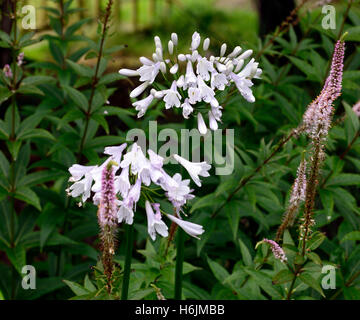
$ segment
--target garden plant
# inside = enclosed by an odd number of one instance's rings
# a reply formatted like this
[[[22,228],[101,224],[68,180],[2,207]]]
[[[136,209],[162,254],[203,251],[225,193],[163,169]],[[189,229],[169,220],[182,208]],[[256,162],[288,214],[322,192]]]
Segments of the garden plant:
[[[96,15],[80,1],[66,0],[28,1],[10,0],[2,8],[0,91],[0,299],[145,300],[191,299],[200,300],[360,300],[360,120],[360,4],[358,0],[326,1],[300,1],[277,28],[264,37],[243,30],[240,19],[222,8],[223,1],[180,1],[158,15],[157,21],[145,28],[126,31],[126,10],[119,15],[119,2],[114,0],[98,1]],[[42,28],[32,27],[32,9],[43,18]],[[157,2],[141,1],[142,6]],[[253,21],[249,28],[258,28]]]

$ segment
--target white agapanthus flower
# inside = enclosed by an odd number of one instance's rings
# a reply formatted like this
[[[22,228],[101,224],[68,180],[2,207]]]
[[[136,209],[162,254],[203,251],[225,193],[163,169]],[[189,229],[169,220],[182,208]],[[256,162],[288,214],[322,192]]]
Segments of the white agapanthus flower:
[[[172,77],[171,88],[159,91],[152,88],[149,96],[132,104],[138,112],[138,117],[143,117],[153,99],[162,99],[165,103],[165,108],[169,109],[174,107],[183,109],[182,115],[186,120],[192,113],[196,117],[200,112],[196,104],[209,104],[212,108],[211,113],[207,112],[202,113],[208,115],[210,130],[216,130],[221,119],[221,112],[214,112],[213,107],[221,108],[216,96],[219,91],[223,91],[231,85],[235,85],[238,90],[245,100],[252,103],[255,99],[251,88],[253,84],[252,79],[259,79],[262,72],[254,58],[246,62],[253,54],[252,50],[243,51],[241,47],[237,46],[231,51],[225,43],[221,47],[218,57],[209,52],[210,39],[206,38],[201,46],[201,38],[199,32],[193,32],[189,53],[179,53],[174,49],[178,44],[178,38],[175,33],[171,33],[171,38],[164,47],[159,36],[154,37],[155,51],[152,56],[152,60],[144,57],[139,58],[142,66],[136,70],[122,69],[118,72],[125,76],[139,76],[142,83],[129,94],[132,99],[139,96],[163,74],[167,79]],[[167,52],[163,49],[167,47]],[[200,128],[205,132],[204,128]]]
[[[114,177],[113,182],[116,197],[114,204],[119,223],[133,224],[138,202],[143,195],[148,200],[147,192],[151,192],[151,183],[158,186],[163,190],[164,195],[174,208],[176,215],[180,218],[168,217],[192,236],[197,237],[201,234],[202,226],[183,221],[180,216],[183,206],[190,200],[194,198],[193,191],[190,187],[190,179],[183,180],[179,172],[171,176],[163,169],[164,158],[149,149],[146,156],[139,145],[133,143],[129,148],[126,144],[105,148],[104,153],[109,156],[101,165],[91,166],[83,166],[76,163],[68,169],[71,175],[69,180],[71,184],[67,190],[68,195],[76,198],[80,197],[80,206],[91,197],[94,204],[100,207],[103,191],[103,170],[112,160],[112,165]],[[145,209],[148,221],[148,233],[154,241],[157,233],[164,237],[168,236],[168,228],[161,218],[163,214],[159,204],[146,201]],[[173,156],[188,171],[191,177],[197,185],[201,186],[199,176],[208,177],[210,166],[206,162],[196,163],[191,162],[177,155]]]
[[[199,178],[199,176],[207,177],[210,176],[209,171],[211,167],[212,166],[208,164],[204,161],[205,162],[199,162],[197,163],[191,162],[180,156],[176,154],[175,153],[174,158],[174,159],[186,169],[193,180],[199,187],[201,186],[201,182]]]
[[[204,231],[203,227],[201,225],[186,221],[183,220],[172,215],[167,215],[168,218],[180,226],[185,232],[191,236],[196,238],[199,239],[199,237],[198,236],[202,234]]]

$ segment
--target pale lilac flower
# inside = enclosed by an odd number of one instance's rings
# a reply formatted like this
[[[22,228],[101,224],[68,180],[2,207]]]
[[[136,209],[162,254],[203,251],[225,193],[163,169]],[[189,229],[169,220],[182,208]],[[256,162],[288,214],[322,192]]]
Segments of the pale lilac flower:
[[[147,110],[152,101],[153,101],[154,97],[151,93],[149,96],[141,100],[139,100],[135,102],[132,104],[135,108],[136,111],[138,111],[137,117],[139,118],[143,116]]]
[[[142,151],[141,147],[134,143],[131,148],[131,150],[124,155],[123,159],[120,164],[120,167],[123,168],[131,166],[131,172],[134,176],[135,175],[141,172],[141,171],[147,164],[147,160],[145,156]]]
[[[178,215],[183,205],[189,200],[193,199],[195,197],[191,193],[193,190],[189,188],[190,180],[186,179],[184,181],[179,173],[177,173],[172,177],[164,173],[162,182],[161,187],[166,191],[166,195],[176,210]]]
[[[213,63],[209,61],[206,57],[199,57],[197,63],[196,71],[199,76],[201,76],[204,81],[209,81],[210,79],[210,72],[212,72],[215,70],[213,66]]]
[[[88,173],[98,166],[85,166],[77,164],[73,164],[68,170],[70,172],[71,176],[69,179],[70,182],[74,182],[79,180],[87,173]]]
[[[24,54],[24,52],[22,52],[18,55],[17,60],[17,65],[20,66],[23,64]]]
[[[216,89],[223,91],[228,83],[229,82],[225,74],[214,71],[213,73],[212,71],[211,82],[211,87],[213,90]]]
[[[131,185],[129,179],[129,166],[123,168],[120,175],[115,178],[115,187],[118,192],[120,192],[121,196],[124,198],[126,197],[130,189]]]
[[[137,97],[144,92],[144,91],[149,85],[150,84],[149,81],[146,81],[144,82],[140,85],[131,91],[130,96],[131,98],[135,98]]]
[[[171,36],[171,40],[176,47],[178,43],[178,37],[176,33],[172,33]]]
[[[86,173],[84,178],[74,183],[67,189],[68,195],[70,195],[75,198],[81,195],[83,197],[81,198],[83,203],[90,197],[91,191],[91,187],[93,180],[91,173]]]
[[[189,100],[187,97],[182,105],[181,105],[183,116],[186,119],[188,119],[190,114],[193,112],[193,109],[189,102]]]
[[[285,263],[287,260],[287,258],[283,249],[279,246],[277,242],[265,238],[262,242],[264,242],[270,244],[271,248],[272,251],[275,258],[280,260],[281,262]]]
[[[200,43],[201,40],[200,35],[198,32],[194,32],[192,36],[191,49],[193,51],[197,49],[199,47]]]
[[[353,107],[352,109],[359,118],[360,116],[360,99]]]
[[[172,215],[168,214],[167,216],[170,220],[174,222],[180,227],[188,234],[193,237],[200,239],[198,236],[204,233],[204,231],[203,226],[191,222],[185,221],[176,217]]]
[[[250,88],[251,86],[252,88],[253,84],[251,80],[247,79],[244,77],[242,77],[232,72],[230,75],[231,78],[234,82],[236,86],[240,93],[247,101],[252,103],[255,102],[255,98]]]
[[[150,84],[153,83],[160,70],[160,62],[154,62],[148,59],[145,61],[148,62],[138,69],[137,70],[140,76],[140,81],[149,81]]]
[[[199,112],[197,115],[198,131],[199,131],[201,135],[205,135],[207,132],[207,128],[205,122],[201,113]]]
[[[209,125],[210,129],[214,131],[218,129],[218,125],[216,120],[211,110],[210,112],[209,110],[208,114],[209,120]]]
[[[192,62],[190,61],[188,61],[187,64],[185,76],[184,87],[187,88],[193,87],[197,85],[197,78],[194,72]]]
[[[198,81],[198,88],[200,89],[201,95],[202,100],[208,103],[213,100],[215,96],[215,92],[205,83],[201,76],[199,76],[197,77]]]
[[[13,74],[11,68],[9,64],[5,64],[4,68],[3,69],[4,74],[7,78],[11,79],[13,76]]]
[[[188,89],[188,93],[189,99],[188,97],[188,102],[192,104],[196,104],[196,103],[201,101],[201,90],[197,87],[192,87]]]
[[[112,160],[116,162],[115,166],[119,166],[122,156],[123,152],[127,146],[126,142],[125,144],[124,142],[123,144],[119,146],[115,146],[107,147],[104,149],[104,154],[110,155],[112,158]]]
[[[161,215],[155,215],[150,203],[147,199],[145,203],[145,208],[147,216],[148,226],[148,232],[152,240],[155,241],[156,237],[156,233],[160,234],[161,236],[166,237],[168,236],[168,228],[166,224],[161,220]]]
[[[206,38],[203,43],[203,50],[206,51],[208,50],[210,43],[210,39],[208,38]]]
[[[186,169],[196,185],[201,186],[201,182],[199,178],[199,176],[207,177],[211,175],[207,172],[210,170],[211,166],[204,161],[205,162],[201,162],[195,163],[196,162],[191,162],[176,154],[174,154],[174,159],[178,162]]]
[[[130,225],[133,224],[133,220],[134,214],[133,209],[129,202],[124,200],[124,201],[121,202],[119,209],[117,212],[117,214],[118,222],[121,223],[124,221],[125,223]]]
[[[130,77],[137,76],[139,76],[140,75],[138,71],[124,68],[122,69],[121,70],[120,68],[119,73],[122,75]]]
[[[167,92],[166,93],[164,97],[165,107],[167,109],[171,108],[174,106],[178,108],[181,104],[180,102],[181,96],[178,92],[177,89],[177,85],[175,80],[174,80],[170,89],[165,91]]]

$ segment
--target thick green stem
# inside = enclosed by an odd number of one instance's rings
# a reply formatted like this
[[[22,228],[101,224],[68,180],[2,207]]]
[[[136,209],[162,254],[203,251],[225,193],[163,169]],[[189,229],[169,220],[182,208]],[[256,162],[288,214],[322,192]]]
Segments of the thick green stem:
[[[130,278],[131,267],[132,253],[133,245],[134,229],[133,225],[126,225],[126,244],[125,242],[126,248],[125,262],[124,269],[123,283],[122,287],[121,300],[127,300],[128,298],[128,293]]]
[[[175,280],[175,293],[174,298],[177,300],[181,300],[182,294],[182,290],[183,270],[184,252],[184,248],[185,232],[180,228],[178,228],[177,235],[177,252],[176,259]]]

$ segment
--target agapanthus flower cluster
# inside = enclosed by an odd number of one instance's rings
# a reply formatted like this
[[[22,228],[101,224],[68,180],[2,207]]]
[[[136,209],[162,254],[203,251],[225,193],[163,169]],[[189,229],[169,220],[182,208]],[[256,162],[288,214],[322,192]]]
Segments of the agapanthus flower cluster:
[[[252,50],[243,51],[241,47],[237,46],[226,55],[227,47],[225,43],[221,46],[219,56],[214,56],[209,52],[210,38],[205,38],[201,47],[201,38],[198,32],[193,33],[189,53],[177,53],[178,39],[177,34],[172,33],[167,45],[167,56],[159,37],[155,35],[155,51],[152,56],[152,60],[145,57],[140,57],[141,67],[136,70],[122,69],[118,73],[127,76],[139,76],[142,83],[129,94],[131,98],[138,98],[148,87],[153,86],[148,96],[132,104],[138,112],[138,117],[142,117],[154,99],[163,99],[166,109],[174,108],[181,108],[183,117],[187,120],[191,114],[196,114],[198,122],[198,129],[201,134],[206,134],[207,128],[202,113],[196,107],[201,103],[209,106],[208,111],[209,126],[211,130],[217,130],[222,114],[222,108],[216,97],[217,91],[222,91],[234,83],[241,95],[249,102],[254,102],[255,98],[251,89],[253,85],[252,78],[260,78],[262,71],[253,57],[246,64],[245,62],[252,54]],[[170,88],[163,90],[158,90],[154,83],[160,73],[165,79],[172,78]],[[181,73],[184,69],[185,73]]]
[[[148,223],[148,233],[154,241],[157,233],[165,237],[168,235],[168,229],[161,216],[165,214],[169,219],[177,224],[193,237],[197,237],[204,232],[202,226],[185,221],[181,217],[182,208],[189,200],[194,198],[193,191],[190,187],[190,180],[184,178],[178,173],[171,176],[163,169],[164,158],[149,149],[147,158],[138,144],[134,143],[125,151],[127,144],[105,148],[104,154],[109,155],[108,159],[99,166],[83,166],[76,163],[68,169],[71,175],[69,181],[73,183],[67,190],[68,194],[73,197],[80,197],[80,206],[93,194],[92,200],[95,205],[99,206],[99,220],[106,224],[109,219],[103,212],[116,212],[117,223],[133,224],[137,204],[142,194],[146,198],[145,206]],[[174,159],[179,162],[188,172],[197,185],[201,186],[200,176],[206,177],[211,166],[205,162],[191,162],[175,154]],[[144,190],[152,184],[159,186],[164,192],[164,196],[171,202],[176,215],[167,214],[160,209],[160,205],[149,201],[150,199]],[[110,162],[112,166],[112,172],[104,171]],[[104,175],[108,176],[108,182],[104,182]],[[115,193],[115,199],[110,195]]]
[[[320,94],[308,107],[303,117],[303,121],[306,131],[312,139],[316,139],[326,137],[331,124],[331,120],[334,108],[333,107],[333,103],[337,97],[340,97],[342,85],[343,65],[344,54],[345,48],[345,44],[343,40],[340,40],[336,43],[332,61],[330,73]]]

